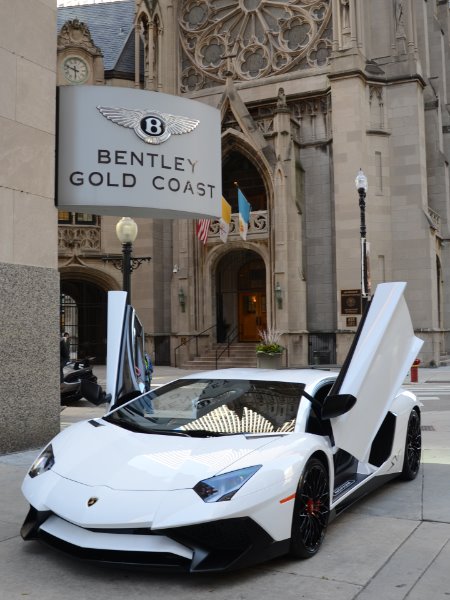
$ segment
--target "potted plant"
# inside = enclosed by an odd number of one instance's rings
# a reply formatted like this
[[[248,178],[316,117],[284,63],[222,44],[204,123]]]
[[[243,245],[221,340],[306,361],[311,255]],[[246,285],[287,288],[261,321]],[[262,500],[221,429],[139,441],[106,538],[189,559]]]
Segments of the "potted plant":
[[[270,327],[259,331],[260,341],[256,346],[257,360],[257,366],[260,368],[280,368],[284,348],[280,343],[281,337],[281,333],[273,328]]]

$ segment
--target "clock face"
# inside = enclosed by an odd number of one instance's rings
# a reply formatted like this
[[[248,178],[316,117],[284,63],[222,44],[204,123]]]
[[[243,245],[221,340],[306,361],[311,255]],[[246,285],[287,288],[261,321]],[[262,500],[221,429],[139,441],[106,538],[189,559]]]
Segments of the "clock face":
[[[89,69],[87,63],[82,59],[78,57],[69,57],[65,59],[63,65],[63,69],[64,75],[67,81],[71,83],[82,83],[86,81],[88,77],[89,73]]]

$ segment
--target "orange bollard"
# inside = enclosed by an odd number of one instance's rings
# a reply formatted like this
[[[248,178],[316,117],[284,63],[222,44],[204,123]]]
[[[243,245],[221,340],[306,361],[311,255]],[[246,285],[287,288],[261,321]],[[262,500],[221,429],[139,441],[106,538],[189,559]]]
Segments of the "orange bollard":
[[[410,379],[411,383],[418,383],[418,368],[420,364],[421,361],[419,359],[415,359],[412,366],[411,365],[410,374]]]

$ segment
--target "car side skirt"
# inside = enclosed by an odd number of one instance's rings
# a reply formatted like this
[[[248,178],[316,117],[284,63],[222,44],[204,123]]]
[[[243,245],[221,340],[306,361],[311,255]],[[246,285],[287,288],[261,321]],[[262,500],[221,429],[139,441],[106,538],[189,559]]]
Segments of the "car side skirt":
[[[398,477],[400,473],[390,473],[387,474],[375,476],[368,478],[365,484],[360,485],[361,481],[355,481],[352,487],[359,486],[352,492],[347,494],[331,508],[329,521],[333,520],[333,519],[362,498],[376,489],[382,486],[389,481]]]

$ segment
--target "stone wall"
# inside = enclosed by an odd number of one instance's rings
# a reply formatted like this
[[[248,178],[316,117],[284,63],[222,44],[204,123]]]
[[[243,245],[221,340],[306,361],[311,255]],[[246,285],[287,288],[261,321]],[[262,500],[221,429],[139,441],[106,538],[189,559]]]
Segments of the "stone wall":
[[[56,19],[56,2],[50,0],[1,2],[0,15],[0,69],[3,81],[0,91],[0,227],[0,452],[9,452],[27,448],[37,448],[45,444],[59,429],[59,328],[58,324],[59,278],[57,267],[57,213],[54,203],[56,45],[55,41]]]
[[[0,263],[0,351],[1,363],[0,386],[0,452],[11,452],[27,448],[38,448],[46,444],[59,430],[60,401],[59,396],[59,337],[56,325],[59,307],[59,278],[56,270],[29,266]]]

